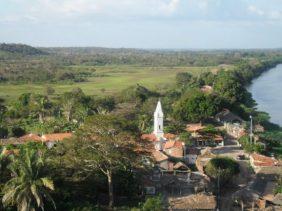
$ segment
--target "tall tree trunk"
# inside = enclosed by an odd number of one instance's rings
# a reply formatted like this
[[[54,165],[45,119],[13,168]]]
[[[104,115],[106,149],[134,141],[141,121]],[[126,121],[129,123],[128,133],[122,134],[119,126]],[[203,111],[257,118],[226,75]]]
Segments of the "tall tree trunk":
[[[109,170],[107,170],[108,186],[109,202],[109,207],[112,208],[114,203],[113,187],[112,176],[112,172]]]

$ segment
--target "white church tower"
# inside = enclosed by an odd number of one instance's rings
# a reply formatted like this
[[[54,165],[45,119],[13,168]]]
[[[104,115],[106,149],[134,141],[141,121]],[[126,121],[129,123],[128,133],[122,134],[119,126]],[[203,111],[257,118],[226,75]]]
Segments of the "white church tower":
[[[162,109],[162,108],[161,104],[160,99],[157,104],[156,111],[155,109],[154,116],[154,132],[153,132],[156,136],[158,139],[162,139],[164,135],[163,128],[163,121],[164,115]]]

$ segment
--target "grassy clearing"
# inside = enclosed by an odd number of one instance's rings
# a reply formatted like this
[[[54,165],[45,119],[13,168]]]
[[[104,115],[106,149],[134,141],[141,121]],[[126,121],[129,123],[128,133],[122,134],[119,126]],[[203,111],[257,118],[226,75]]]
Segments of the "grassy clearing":
[[[189,72],[195,75],[208,71],[213,71],[217,69],[217,67],[152,67],[132,66],[128,66],[107,66],[95,67],[97,75],[101,77],[90,77],[88,82],[78,83],[60,83],[48,84],[51,86],[56,90],[56,95],[64,92],[69,91],[75,87],[80,87],[86,94],[93,95],[113,95],[128,87],[128,86],[138,84],[143,85],[152,89],[157,89],[161,86],[173,85],[175,76],[179,72]],[[29,92],[36,93],[44,93],[44,88],[47,84],[0,84],[0,96],[8,100],[14,99],[23,93]],[[75,71],[81,69],[86,68],[90,68],[83,66],[75,66],[73,67],[68,67]]]

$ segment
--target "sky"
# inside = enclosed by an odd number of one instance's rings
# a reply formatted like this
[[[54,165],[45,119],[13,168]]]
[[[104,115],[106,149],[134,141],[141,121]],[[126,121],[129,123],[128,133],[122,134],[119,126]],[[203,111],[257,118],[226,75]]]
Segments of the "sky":
[[[139,48],[190,49],[262,48],[282,48],[282,0],[0,0],[0,42],[13,43],[23,43],[35,46],[49,47],[80,46],[86,46]]]

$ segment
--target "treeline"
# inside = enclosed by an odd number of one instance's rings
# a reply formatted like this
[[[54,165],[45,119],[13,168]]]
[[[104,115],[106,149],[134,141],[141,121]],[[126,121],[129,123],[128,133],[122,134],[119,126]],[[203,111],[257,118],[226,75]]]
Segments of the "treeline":
[[[48,53],[46,52],[41,50],[30,46],[29,45],[19,44],[12,44],[0,43],[0,51],[5,52],[6,52],[14,54],[21,54],[22,56],[39,55],[45,55]]]
[[[128,65],[151,66],[163,66],[167,67],[184,66],[200,66],[205,67],[209,66],[230,65],[236,65],[243,60],[257,60],[261,61],[281,57],[282,50],[213,50],[191,51],[185,50],[181,51],[167,50],[152,50],[130,49],[85,48],[34,48],[29,46],[18,44],[1,44],[0,51],[0,82],[11,82],[15,83],[26,82],[58,82],[62,81],[81,82],[87,81],[89,77],[95,77],[95,66],[112,65]]]

